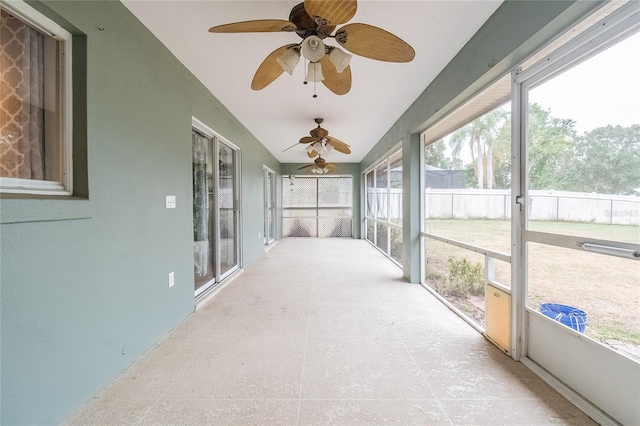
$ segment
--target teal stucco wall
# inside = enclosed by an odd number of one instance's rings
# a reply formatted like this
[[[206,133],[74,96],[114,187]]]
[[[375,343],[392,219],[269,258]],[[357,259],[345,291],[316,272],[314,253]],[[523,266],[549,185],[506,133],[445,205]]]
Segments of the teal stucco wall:
[[[86,41],[86,64],[79,55],[73,59],[84,63],[86,75],[76,76],[81,85],[86,80],[86,98],[76,99],[76,105],[87,106],[77,117],[86,131],[86,140],[77,142],[86,152],[88,198],[45,199],[3,196],[0,201],[1,390],[1,424],[52,424],[63,420],[193,312],[194,302],[191,191],[191,124],[193,115],[241,149],[243,262],[247,266],[264,252],[263,240],[258,238],[263,229],[263,164],[278,172],[280,164],[215,97],[211,95],[121,3],[113,1],[50,1],[30,3],[76,35],[80,44]],[[165,210],[165,195],[177,195],[177,209]],[[175,287],[168,288],[168,272],[175,271]]]

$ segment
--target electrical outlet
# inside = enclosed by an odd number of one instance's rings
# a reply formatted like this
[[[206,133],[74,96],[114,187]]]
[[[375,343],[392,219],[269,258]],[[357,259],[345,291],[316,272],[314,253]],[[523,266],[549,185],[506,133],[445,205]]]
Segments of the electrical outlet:
[[[166,201],[165,199],[166,209],[175,209],[176,207],[176,196],[174,195],[166,195]]]
[[[175,283],[174,278],[174,272],[170,272],[168,276],[168,287],[170,287],[174,286]]]

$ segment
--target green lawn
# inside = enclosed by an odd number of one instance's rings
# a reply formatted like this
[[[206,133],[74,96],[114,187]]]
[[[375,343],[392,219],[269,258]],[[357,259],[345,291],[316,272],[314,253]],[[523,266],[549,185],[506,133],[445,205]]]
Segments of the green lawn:
[[[536,309],[545,302],[566,304],[577,307],[587,312],[589,319],[588,335],[603,341],[613,339],[640,346],[640,262],[620,258],[534,243],[529,246],[529,291],[528,306]],[[510,223],[505,221],[481,220],[428,220],[427,232],[510,255]],[[530,227],[541,231],[611,240],[636,242],[640,241],[640,227],[631,226],[552,222],[537,222]],[[449,277],[449,258],[466,259],[484,265],[484,256],[427,238],[426,248],[427,269],[431,276],[431,284],[436,283],[435,277]],[[496,260],[496,280],[510,287],[511,282],[510,265]],[[468,300],[455,300],[461,308],[482,322],[482,315],[474,315],[474,305]]]

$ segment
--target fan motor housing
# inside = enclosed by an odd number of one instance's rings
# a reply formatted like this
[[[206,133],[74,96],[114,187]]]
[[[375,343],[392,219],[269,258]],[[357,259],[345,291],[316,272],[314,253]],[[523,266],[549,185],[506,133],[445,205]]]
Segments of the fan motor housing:
[[[310,131],[310,135],[315,138],[321,140],[327,136],[328,136],[329,132],[326,130],[320,127],[319,127]]]
[[[296,25],[297,28],[295,32],[303,39],[311,35],[314,35],[322,39],[326,38],[326,36],[330,34],[335,30],[335,26],[324,26],[316,22],[313,18],[309,16],[304,7],[304,3],[300,3],[292,9],[289,18],[290,22]]]

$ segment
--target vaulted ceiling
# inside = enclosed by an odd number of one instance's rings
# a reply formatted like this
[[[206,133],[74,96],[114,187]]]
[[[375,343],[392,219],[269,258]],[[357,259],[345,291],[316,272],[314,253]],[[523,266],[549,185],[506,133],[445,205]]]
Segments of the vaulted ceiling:
[[[321,117],[330,135],[350,145],[352,154],[346,155],[334,151],[326,155],[329,162],[359,162],[501,4],[503,0],[441,1],[432,0],[394,1],[359,0],[356,15],[347,23],[365,23],[382,28],[400,37],[415,49],[415,59],[408,63],[381,62],[354,55],[351,62],[352,84],[350,93],[338,96],[319,83],[316,88],[317,98],[313,98],[313,83],[303,84],[307,69],[301,60],[292,76],[284,73],[263,90],[255,91],[250,87],[255,72],[265,58],[278,47],[302,41],[298,35],[290,32],[261,33],[214,34],[207,32],[210,27],[227,23],[258,19],[288,19],[290,11],[299,1],[257,1],[123,0],[125,5],[230,111],[282,163],[310,162],[301,144],[287,150],[315,127],[314,118]],[[326,43],[337,46],[333,39]]]

